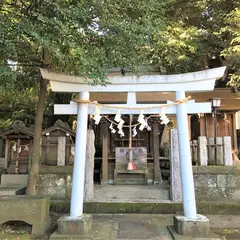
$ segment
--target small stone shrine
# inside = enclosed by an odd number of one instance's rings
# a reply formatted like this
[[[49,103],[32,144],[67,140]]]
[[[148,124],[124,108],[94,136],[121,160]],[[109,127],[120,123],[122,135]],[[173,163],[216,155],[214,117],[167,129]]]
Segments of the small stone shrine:
[[[1,135],[5,141],[5,158],[3,158],[3,162],[4,161],[1,165],[4,170],[8,173],[15,174],[24,173],[28,173],[29,168],[31,163],[30,159],[31,153],[32,143],[34,132],[33,126],[28,127],[21,121],[15,121],[12,125],[10,130],[5,131]]]
[[[73,163],[74,156],[75,142],[75,132],[70,129],[68,125],[60,120],[57,120],[55,124],[51,127],[47,129],[45,129],[42,133],[43,137],[42,138],[42,164],[44,165],[59,166],[72,165]]]

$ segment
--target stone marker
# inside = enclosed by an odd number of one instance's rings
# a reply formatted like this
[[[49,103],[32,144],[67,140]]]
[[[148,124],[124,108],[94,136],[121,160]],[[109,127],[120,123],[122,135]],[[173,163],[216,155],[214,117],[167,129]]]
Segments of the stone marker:
[[[87,133],[87,144],[86,155],[85,172],[85,176],[84,195],[84,201],[90,201],[94,199],[94,175],[93,177],[94,171],[94,158],[95,150],[94,139],[95,141],[94,131],[92,130],[88,130]]]
[[[179,153],[178,140],[177,130],[175,129],[171,129],[170,132],[170,172],[171,183],[170,188],[170,199],[175,202],[181,202],[182,200],[182,186],[181,182],[180,165]]]
[[[66,145],[66,137],[58,137],[58,141],[57,156],[57,165],[60,166],[65,166],[65,161]]]
[[[220,146],[216,146],[216,164],[218,165],[222,165],[224,164],[223,157],[223,148],[222,143],[223,145],[223,141],[222,137],[217,137],[216,140],[216,144],[218,145],[222,145]]]
[[[207,166],[208,164],[208,159],[207,142],[207,138],[204,136],[199,136],[198,139],[198,143],[199,147],[198,149],[199,161],[199,165],[202,166]]]
[[[224,161],[224,165],[227,166],[232,166],[233,164],[232,153],[231,138],[230,136],[226,136],[224,137],[223,138],[223,147]]]
[[[212,146],[210,145],[214,145],[214,138],[208,138],[208,143],[210,146],[208,146],[208,164],[211,165],[215,165],[215,153],[214,146]]]

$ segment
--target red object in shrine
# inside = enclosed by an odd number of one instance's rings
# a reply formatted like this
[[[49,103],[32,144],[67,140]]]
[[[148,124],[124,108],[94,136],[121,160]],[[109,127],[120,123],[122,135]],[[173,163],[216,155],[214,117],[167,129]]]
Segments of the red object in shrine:
[[[136,170],[136,167],[133,161],[131,159],[128,164],[127,170]]]
[[[132,115],[130,115],[130,119],[129,134],[129,157],[128,155],[129,159],[128,166],[127,165],[127,170],[136,170],[136,167],[133,161],[133,157],[132,146],[132,132],[131,125],[132,119]]]

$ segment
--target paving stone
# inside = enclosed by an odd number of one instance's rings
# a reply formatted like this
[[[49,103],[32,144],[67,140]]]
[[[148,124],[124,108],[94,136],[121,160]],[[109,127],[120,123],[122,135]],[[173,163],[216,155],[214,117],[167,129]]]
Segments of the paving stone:
[[[151,232],[150,228],[148,224],[144,224],[139,222],[121,222],[119,225],[119,232],[118,239],[151,239]]]

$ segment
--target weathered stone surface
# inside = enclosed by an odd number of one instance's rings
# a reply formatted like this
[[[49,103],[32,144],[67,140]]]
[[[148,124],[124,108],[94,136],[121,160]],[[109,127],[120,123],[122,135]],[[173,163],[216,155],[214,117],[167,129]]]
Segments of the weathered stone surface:
[[[198,139],[198,147],[199,145],[198,149],[199,153],[198,152],[199,158],[199,164],[200,166],[204,166],[208,165],[208,159],[207,142],[207,138],[204,136],[199,136]]]
[[[227,166],[200,166],[198,167],[193,167],[195,186],[196,199],[199,200],[211,201],[214,200],[233,199],[235,195],[236,183],[236,179],[235,175],[236,171],[235,167]]]
[[[215,153],[214,146],[210,146],[213,145],[214,145],[215,141],[214,142],[214,138],[208,138],[208,145],[209,143],[208,150],[208,164],[211,165],[215,165]]]
[[[235,188],[236,186],[236,179],[234,175],[227,175],[219,174],[218,176],[217,174],[218,187],[226,187]]]
[[[59,187],[66,185],[66,174],[40,174],[39,177],[39,181],[40,181],[42,186],[46,186]]]
[[[27,184],[28,178],[28,174],[2,174],[1,177],[1,186],[17,185],[26,186]]]
[[[43,196],[16,196],[0,196],[0,225],[8,221],[24,221],[32,226],[32,234],[44,234],[50,226],[51,221],[49,217],[50,200],[49,197]]]
[[[196,197],[197,200],[212,201],[227,199],[233,199],[233,197],[235,192],[235,188],[222,188],[218,187],[214,188],[203,187],[201,188],[197,188],[195,189]]]
[[[25,193],[26,187],[24,186],[18,186],[20,185],[16,186],[12,185],[10,186],[1,186],[0,189],[0,194],[1,196],[8,195],[24,195]]]
[[[210,233],[210,226],[209,219],[206,217],[202,215],[197,215],[196,218],[190,218],[182,216],[178,216],[176,214],[174,217],[174,227],[177,233],[181,235],[192,236],[208,236]]]
[[[73,166],[53,166],[41,165],[40,168],[40,174],[62,174],[60,173],[67,174],[71,174],[72,176],[73,170]]]
[[[86,154],[85,173],[85,177],[84,196],[84,201],[90,201],[94,199],[94,179],[93,181],[94,175],[94,164],[95,146],[95,140],[94,131],[92,130],[88,130],[87,133],[87,145]]]
[[[5,158],[0,158],[0,169],[4,169],[5,167]]]
[[[66,216],[62,216],[62,217],[58,219],[58,233],[61,234],[67,234],[72,235],[77,234],[81,234],[83,235],[87,233],[91,230],[92,222],[92,215],[87,215],[85,214],[80,217],[73,218],[73,217]]]
[[[209,174],[198,174],[194,175],[194,184],[195,188],[200,187],[217,187],[217,175]]]
[[[222,143],[223,145],[223,141],[222,137],[217,137],[216,139],[216,143],[217,145],[221,145],[222,146],[217,146],[216,149],[217,149],[216,152],[216,164],[219,165],[224,165],[223,152],[223,148]]]
[[[210,232],[209,236],[205,237],[207,236],[200,236],[194,237],[186,236],[178,234],[174,228],[174,226],[168,226],[168,229],[171,234],[171,236],[172,236],[174,240],[222,240],[222,237],[221,237],[216,234],[212,232]]]
[[[181,182],[180,165],[179,150],[178,143],[178,139],[177,130],[175,129],[171,129],[170,132],[170,143],[171,147],[170,156],[170,167],[171,171],[170,176],[171,180],[170,199],[175,202],[179,202],[182,201],[182,186]]]
[[[67,199],[71,199],[72,185],[72,176],[71,175],[67,175],[66,180],[66,184],[67,182],[66,187],[66,195]]]
[[[232,154],[232,150],[231,137],[230,136],[227,136],[223,137],[223,147],[224,161],[224,165],[227,166],[232,166],[233,164]]]
[[[196,174],[226,174],[230,174],[235,175],[237,170],[235,166],[197,166],[193,166],[193,173]]]
[[[57,165],[60,166],[65,166],[65,162],[66,146],[66,137],[60,137],[59,135],[58,139],[57,154]]]
[[[66,199],[67,194],[66,191],[66,186],[58,186],[60,187],[52,186],[37,186],[37,190],[38,194],[45,195],[47,195],[51,197],[51,199],[60,199],[58,200]]]

